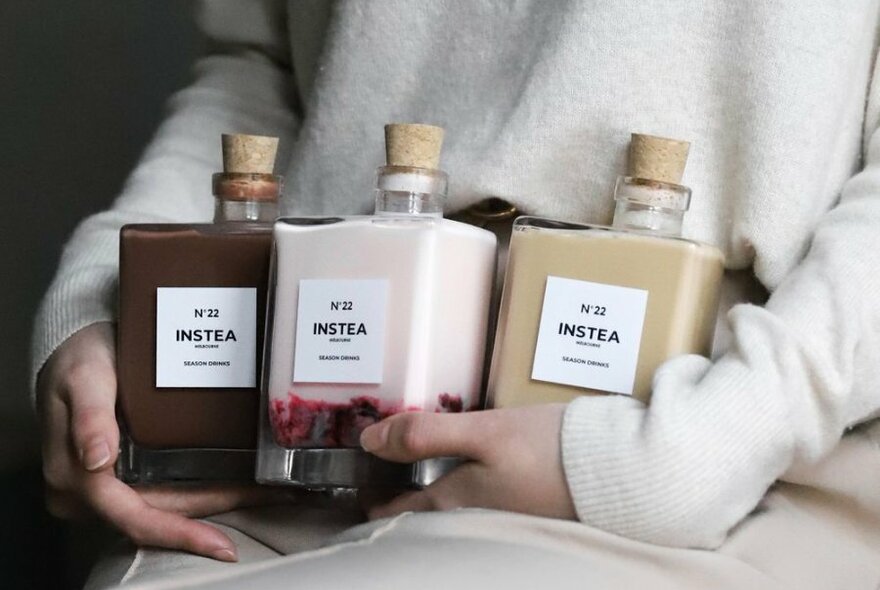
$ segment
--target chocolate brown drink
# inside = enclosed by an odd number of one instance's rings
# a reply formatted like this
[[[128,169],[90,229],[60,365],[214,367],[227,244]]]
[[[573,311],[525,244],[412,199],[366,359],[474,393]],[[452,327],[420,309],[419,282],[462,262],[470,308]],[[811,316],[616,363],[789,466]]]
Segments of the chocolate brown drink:
[[[120,236],[119,308],[117,347],[118,405],[123,434],[119,471],[125,482],[145,482],[253,479],[259,403],[258,374],[260,368],[272,237],[271,226],[276,217],[281,178],[271,174],[277,143],[275,138],[233,135],[223,136],[224,172],[214,175],[215,213],[214,224],[138,224],[123,226]]]
[[[257,355],[262,349],[263,324],[259,312],[265,310],[266,290],[272,236],[270,226],[252,226],[240,229],[207,224],[179,225],[157,225],[129,225],[122,230],[120,249],[120,305],[118,345],[118,388],[119,406],[129,434],[136,444],[153,449],[199,447],[236,448],[255,448],[259,395],[258,387],[234,388],[156,387],[157,307],[157,289],[165,287],[242,287],[256,289],[257,312],[254,318],[258,333],[253,365],[259,367]]]

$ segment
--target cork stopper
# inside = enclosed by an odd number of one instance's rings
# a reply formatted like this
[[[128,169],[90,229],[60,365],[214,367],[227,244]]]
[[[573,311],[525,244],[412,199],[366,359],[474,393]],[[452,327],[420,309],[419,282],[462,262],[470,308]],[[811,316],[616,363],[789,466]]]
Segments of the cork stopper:
[[[400,166],[433,169],[439,169],[439,161],[444,132],[443,128],[431,125],[417,124],[390,124],[385,126],[386,162],[387,166]]]
[[[673,184],[680,184],[687,161],[690,143],[684,141],[654,136],[632,133],[629,153],[628,176],[638,178]]]
[[[238,134],[222,134],[223,169],[225,173],[272,174],[274,167],[279,138],[273,137]]]

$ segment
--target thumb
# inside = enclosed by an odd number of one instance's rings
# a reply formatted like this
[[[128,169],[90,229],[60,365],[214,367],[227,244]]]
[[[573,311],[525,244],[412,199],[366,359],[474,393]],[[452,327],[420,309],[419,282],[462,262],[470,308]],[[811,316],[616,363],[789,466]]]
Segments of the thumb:
[[[119,431],[115,414],[116,378],[112,365],[101,363],[89,363],[77,369],[78,378],[70,379],[67,392],[70,420],[70,429],[73,446],[82,466],[89,471],[97,471],[114,464],[119,449]]]
[[[388,418],[365,429],[362,433],[360,443],[365,450],[383,459],[398,462],[412,462],[428,458],[450,456],[472,459],[480,459],[485,446],[479,443],[487,435],[483,432],[483,412],[475,412],[456,414],[449,414],[418,412],[406,412]]]

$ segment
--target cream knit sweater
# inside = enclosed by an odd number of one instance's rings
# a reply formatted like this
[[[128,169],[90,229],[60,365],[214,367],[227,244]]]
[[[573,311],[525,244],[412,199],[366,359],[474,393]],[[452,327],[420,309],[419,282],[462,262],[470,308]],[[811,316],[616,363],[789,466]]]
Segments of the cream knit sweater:
[[[125,222],[209,220],[212,209],[208,175],[219,168],[218,135],[225,131],[279,134],[286,148],[287,212],[340,214],[369,211],[374,168],[382,161],[381,125],[390,121],[427,121],[447,127],[444,166],[451,176],[451,211],[491,195],[503,197],[527,212],[555,218],[602,223],[611,220],[613,179],[622,171],[630,131],[690,139],[694,146],[685,179],[695,192],[684,235],[722,247],[730,269],[748,269],[772,295],[765,306],[736,305],[728,315],[729,341],[713,362],[699,357],[675,358],[658,371],[649,408],[623,396],[587,397],[569,405],[562,433],[564,466],[579,516],[585,523],[640,540],[677,546],[713,547],[755,506],[771,483],[832,449],[848,427],[871,418],[880,407],[880,133],[880,91],[871,80],[877,42],[878,9],[876,0],[740,0],[605,2],[589,1],[363,1],[263,3],[213,0],[200,10],[200,21],[211,42],[209,54],[198,62],[195,82],[172,98],[168,116],[112,209],[84,220],[63,252],[60,268],[36,321],[34,373],[62,341],[84,325],[114,318],[118,228]]]

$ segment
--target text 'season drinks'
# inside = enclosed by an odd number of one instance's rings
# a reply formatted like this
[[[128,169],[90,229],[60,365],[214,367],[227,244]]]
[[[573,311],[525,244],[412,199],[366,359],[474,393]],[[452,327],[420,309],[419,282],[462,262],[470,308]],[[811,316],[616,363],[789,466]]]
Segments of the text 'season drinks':
[[[648,402],[653,374],[661,363],[683,353],[710,354],[723,270],[723,254],[715,247],[680,237],[683,217],[690,203],[691,189],[679,184],[685,166],[689,143],[634,133],[630,147],[629,175],[618,179],[615,191],[616,207],[612,226],[584,225],[531,217],[518,218],[514,226],[491,367],[488,396],[491,406],[502,407],[569,401],[580,395],[602,393],[629,395]]]
[[[386,127],[387,165],[378,169],[373,216],[281,218],[274,226],[274,254],[257,477],[259,482],[301,485],[310,487],[419,486],[437,477],[453,461],[437,460],[402,466],[381,461],[359,449],[359,436],[364,428],[395,413],[411,411],[460,412],[476,408],[479,404],[488,318],[496,259],[496,238],[490,231],[442,218],[448,177],[438,167],[443,129],[426,125],[390,125]]]

